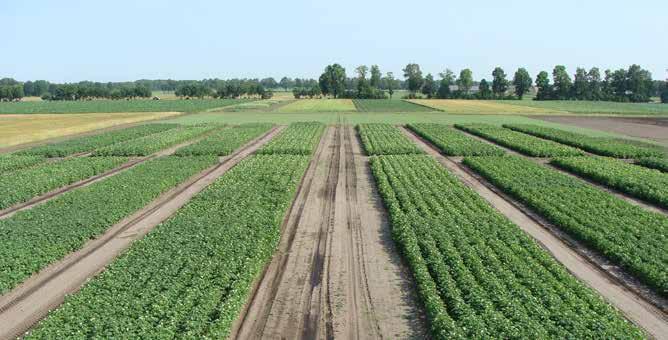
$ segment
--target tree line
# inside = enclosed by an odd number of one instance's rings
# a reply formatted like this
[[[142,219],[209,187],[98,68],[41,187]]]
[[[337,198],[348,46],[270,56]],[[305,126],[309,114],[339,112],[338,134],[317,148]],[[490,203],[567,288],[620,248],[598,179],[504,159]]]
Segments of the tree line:
[[[228,80],[214,79],[199,81],[192,81],[186,84],[179,86],[175,91],[176,97],[191,97],[202,98],[206,97],[221,98],[238,98],[243,96],[250,97],[259,97],[263,99],[268,99],[272,97],[273,93],[270,89],[266,89],[260,80],[256,79],[232,79]]]

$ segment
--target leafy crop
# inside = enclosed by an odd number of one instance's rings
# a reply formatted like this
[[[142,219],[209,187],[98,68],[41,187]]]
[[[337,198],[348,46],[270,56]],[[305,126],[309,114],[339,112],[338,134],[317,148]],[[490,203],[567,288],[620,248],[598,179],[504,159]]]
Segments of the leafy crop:
[[[218,131],[208,136],[200,141],[185,147],[178,150],[175,154],[179,156],[190,155],[214,155],[223,156],[231,154],[233,151],[269,130],[273,126],[270,124],[258,124],[250,123]]]
[[[655,169],[659,170],[663,172],[668,172],[668,159],[660,158],[643,158],[636,161],[636,164],[649,168]]]
[[[575,147],[600,155],[621,158],[632,158],[654,156],[660,156],[663,154],[659,147],[635,144],[633,142],[610,138],[592,137],[572,132],[542,126],[526,124],[505,124],[504,127],[524,133]]]
[[[319,143],[322,134],[325,128],[325,124],[313,122],[300,122],[290,124],[287,128],[274,138],[258,151],[259,154],[282,154],[309,155],[313,153]]]
[[[249,100],[239,99],[192,99],[190,100],[95,100],[87,101],[83,100],[79,101],[42,101],[11,103],[0,102],[0,114],[21,114],[44,113],[99,113],[122,112],[195,112],[238,104]]]
[[[582,181],[554,170],[519,157],[504,156],[506,157],[468,157],[463,160],[465,164],[513,197],[526,204],[562,230],[624,268],[664,296],[668,296],[668,218],[662,214],[650,212],[589,185]]]
[[[383,124],[377,123],[375,124],[361,124],[356,127],[358,131],[364,148],[368,155],[410,154],[420,154],[424,152],[407,137],[396,127],[389,124]]]
[[[433,111],[432,109],[406,101],[402,100],[376,99],[354,99],[353,101],[358,111],[363,112],[418,112]]]
[[[530,156],[537,157],[549,157],[585,155],[582,151],[572,147],[560,144],[550,140],[546,140],[518,132],[491,125],[483,124],[455,124],[455,127],[492,141],[499,144]]]
[[[244,160],[195,197],[174,216],[157,227],[144,238],[134,243],[128,251],[117,259],[100,275],[90,281],[78,293],[68,297],[60,309],[52,313],[29,334],[26,338],[66,338],[81,337],[104,338],[164,338],[225,339],[248,297],[253,283],[271,257],[280,239],[280,225],[308,164],[310,156],[294,155],[256,155]]]
[[[19,203],[26,202],[32,198],[56,189],[102,173],[119,166],[129,160],[123,157],[83,157],[68,159],[56,162],[46,162],[33,167],[14,171],[10,174],[0,176],[0,191],[3,193],[0,196],[0,210],[5,209]]]
[[[554,159],[550,162],[558,167],[590,179],[594,181],[611,187],[636,197],[662,206],[668,209],[668,174],[653,169],[649,169],[636,165],[623,162],[619,160],[601,157],[569,157]]]
[[[220,128],[220,125],[211,125],[207,126],[193,126],[177,128],[135,139],[120,143],[115,144],[102,148],[96,150],[92,155],[99,156],[147,156],[151,154],[197,137],[212,130]]]
[[[0,174],[32,166],[45,161],[44,157],[39,156],[27,155],[8,154],[4,155],[0,155]]]
[[[436,146],[446,155],[451,156],[470,156],[493,155],[504,155],[505,151],[493,145],[475,139],[465,134],[446,125],[429,123],[420,123],[418,124],[408,124],[407,127]]]
[[[186,159],[179,157],[163,157],[148,161],[102,181],[66,193],[41,205],[17,213],[9,218],[0,221],[0,295],[5,293],[41,269],[83,246],[87,242],[127,216],[145,206],[159,196],[196,173],[212,165],[217,161],[216,157],[193,157]]]
[[[281,107],[277,108],[276,112],[285,113],[306,113],[329,112],[356,112],[356,107],[351,99],[299,99]]]
[[[631,338],[641,338],[643,334],[590,289],[573,277],[530,237],[525,234],[474,192],[462,184],[430,157],[419,155],[372,156],[371,168],[383,200],[390,214],[393,237],[409,265],[417,284],[418,292],[430,321],[432,334],[434,339],[473,338],[599,338],[616,337],[622,334]]]
[[[20,154],[33,155],[41,155],[47,157],[63,157],[79,153],[87,152],[117,143],[126,141],[173,129],[179,125],[174,124],[147,124],[103,133],[95,135],[70,139],[65,141],[36,147],[20,152]]]

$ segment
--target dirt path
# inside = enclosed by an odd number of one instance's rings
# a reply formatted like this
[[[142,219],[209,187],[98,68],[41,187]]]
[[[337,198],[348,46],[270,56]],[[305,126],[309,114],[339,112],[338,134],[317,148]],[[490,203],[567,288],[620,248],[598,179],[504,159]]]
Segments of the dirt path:
[[[368,170],[363,160],[352,128],[339,125],[326,131],[284,227],[281,244],[258,287],[252,300],[233,333],[232,338],[243,339],[271,338],[292,339],[330,339],[337,338],[366,339],[419,337],[423,334],[415,297],[411,293],[411,284],[395,250],[389,247],[389,227],[377,197],[374,202]]]
[[[437,149],[409,131],[402,128],[403,132],[430,155],[437,159],[440,163],[464,183],[475,191],[495,208],[532,237],[571,273],[580,280],[595,290],[609,302],[650,335],[658,339],[662,339],[668,337],[668,317],[665,312],[655,306],[654,303],[664,306],[665,301],[645,301],[656,296],[645,296],[638,286],[634,287],[629,286],[636,282],[626,281],[628,277],[620,277],[616,269],[587,251],[587,249],[565,235],[540,217],[531,213],[529,209],[505,195],[457,161],[443,156]]]
[[[266,143],[283,128],[278,126],[230,155],[222,159],[220,163],[192,177],[184,183],[164,194],[144,208],[111,227],[102,235],[96,239],[88,242],[83,248],[41,271],[10,292],[0,297],[0,339],[14,338],[22,334],[45,316],[48,312],[61,304],[65,296],[77,291],[91,277],[104,270],[105,266],[110,263],[136,240],[142,237],[163,221],[167,219],[194,196],[242,160]]]

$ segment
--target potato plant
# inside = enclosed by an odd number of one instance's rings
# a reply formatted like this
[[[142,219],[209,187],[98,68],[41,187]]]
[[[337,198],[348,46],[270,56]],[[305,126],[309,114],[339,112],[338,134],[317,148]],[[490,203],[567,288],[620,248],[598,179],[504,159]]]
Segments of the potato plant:
[[[396,127],[389,124],[373,123],[371,124],[361,124],[357,126],[361,141],[365,150],[368,155],[410,154],[420,154],[424,152]]]
[[[96,150],[92,155],[99,156],[146,156],[167,148],[200,136],[212,130],[222,127],[218,125],[203,126],[190,126],[177,128],[116,144]]]
[[[636,161],[636,164],[640,165],[647,168],[656,169],[661,171],[665,173],[668,172],[668,159],[662,158],[653,158],[649,157],[651,158],[643,158]]]
[[[446,125],[429,123],[420,123],[416,124],[408,124],[407,127],[440,149],[443,154],[450,156],[471,156],[494,155],[504,155],[505,151],[493,145],[475,139],[465,134]]]
[[[291,123],[286,129],[276,136],[258,151],[259,154],[282,154],[309,155],[313,153],[320,141],[325,125],[321,123],[310,122]]]
[[[235,150],[266,132],[272,127],[272,124],[259,124],[249,123],[234,127],[221,130],[210,135],[198,142],[179,149],[175,154],[181,156],[212,155],[223,156],[231,154]]]
[[[27,155],[8,154],[4,155],[0,155],[0,174],[32,166],[45,161],[44,157],[35,155]]]

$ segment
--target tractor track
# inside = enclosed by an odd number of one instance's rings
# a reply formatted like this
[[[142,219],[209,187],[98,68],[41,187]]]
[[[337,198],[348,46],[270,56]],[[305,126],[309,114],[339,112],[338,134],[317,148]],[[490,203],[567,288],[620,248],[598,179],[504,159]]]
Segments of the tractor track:
[[[87,280],[103,271],[105,266],[110,263],[136,240],[148,233],[156,226],[171,216],[194,196],[245,158],[249,156],[281,131],[284,127],[274,127],[268,132],[246,144],[230,155],[221,159],[219,163],[193,176],[175,188],[165,193],[145,207],[112,226],[103,234],[97,238],[88,242],[80,249],[40,271],[11,291],[0,297],[0,339],[10,339],[18,337],[31,328],[52,310],[60,305],[66,296],[79,290]]]

